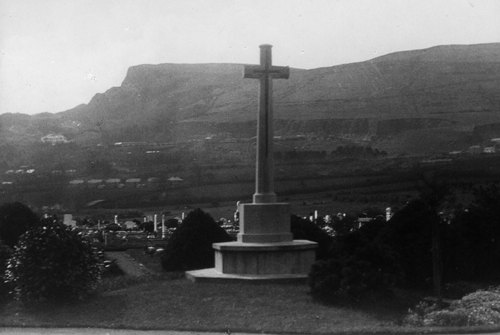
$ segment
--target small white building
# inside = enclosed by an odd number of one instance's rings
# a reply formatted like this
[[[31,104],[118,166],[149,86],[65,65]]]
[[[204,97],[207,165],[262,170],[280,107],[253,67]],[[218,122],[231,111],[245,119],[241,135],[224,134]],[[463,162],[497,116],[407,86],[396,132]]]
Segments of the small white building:
[[[42,143],[49,143],[53,145],[64,143],[68,143],[69,142],[64,135],[51,133],[47,135],[42,137],[41,139]]]
[[[63,223],[68,226],[72,227],[76,227],[76,222],[73,218],[72,214],[64,214],[63,217]]]
[[[68,183],[71,185],[80,185],[84,184],[84,180],[78,179],[74,179],[76,180],[72,180]]]
[[[485,147],[483,150],[484,153],[489,154],[494,154],[496,152],[496,148],[493,146],[489,147]]]
[[[469,147],[468,152],[471,154],[480,154],[482,152],[481,147],[480,145],[474,145]]]
[[[125,183],[130,184],[140,183],[141,181],[141,179],[139,178],[128,178],[130,179],[126,179]]]

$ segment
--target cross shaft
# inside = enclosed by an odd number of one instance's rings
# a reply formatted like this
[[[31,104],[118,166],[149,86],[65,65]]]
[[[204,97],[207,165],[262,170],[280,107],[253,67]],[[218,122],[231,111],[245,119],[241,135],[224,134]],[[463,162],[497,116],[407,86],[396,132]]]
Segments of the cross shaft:
[[[252,65],[244,67],[244,78],[259,79],[260,83],[259,100],[259,107],[257,127],[257,151],[256,174],[256,189],[253,198],[253,203],[272,203],[276,202],[276,195],[274,192],[274,168],[273,145],[273,115],[272,92],[272,79],[289,79],[289,67],[272,66],[272,56],[271,45],[260,45],[260,65]]]

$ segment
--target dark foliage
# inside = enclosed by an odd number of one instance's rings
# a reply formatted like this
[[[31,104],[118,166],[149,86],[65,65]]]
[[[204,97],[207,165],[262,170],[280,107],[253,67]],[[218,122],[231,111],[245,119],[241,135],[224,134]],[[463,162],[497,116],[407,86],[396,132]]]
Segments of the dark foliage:
[[[430,278],[432,278],[432,223],[441,220],[432,208],[429,207],[427,203],[421,200],[414,200],[409,203],[401,210],[394,215],[378,238],[381,243],[391,246],[392,250],[398,255],[399,260],[404,276],[404,282],[412,286],[416,285],[421,286],[430,283]]]
[[[343,236],[355,231],[358,225],[357,221],[355,217],[350,215],[348,215],[342,218],[336,218],[335,216],[331,225],[335,234],[335,236]]]
[[[8,294],[9,290],[9,286],[8,284],[4,282],[4,276],[7,265],[7,262],[10,257],[12,253],[12,249],[6,245],[2,243],[1,239],[0,241],[0,301],[4,300],[5,298]]]
[[[154,231],[154,222],[152,221],[147,221],[139,224],[138,227],[146,232],[151,233],[155,232]]]
[[[389,246],[375,238],[384,228],[384,220],[376,220],[364,225],[361,229],[341,236],[337,236],[333,244],[328,258],[319,261],[314,264],[309,275],[309,284],[311,288],[311,292],[315,298],[328,302],[342,296],[346,296],[358,298],[367,293],[389,294],[394,287],[400,280],[402,275],[397,256]]]
[[[474,189],[475,201],[467,208],[455,205],[450,200],[450,189],[438,182],[434,183],[425,183],[420,198],[410,202],[386,223],[382,220],[376,220],[365,225],[358,230],[346,229],[335,237],[330,254],[326,259],[315,264],[310,275],[311,290],[315,297],[328,299],[341,293],[357,296],[364,292],[377,290],[397,284],[412,287],[434,287],[435,294],[439,296],[443,290],[438,286],[449,282],[444,292],[450,296],[457,296],[464,286],[468,291],[467,285],[451,285],[457,281],[478,282],[496,282],[500,277],[500,217],[497,212],[500,207],[500,190],[496,184]]]
[[[29,229],[39,225],[39,219],[35,213],[29,208],[23,204],[18,202],[7,203],[0,206],[0,237],[6,245],[13,247],[17,242],[20,236]]]
[[[170,218],[172,219],[168,219],[165,223],[166,228],[176,228],[180,225],[179,224],[177,219]]]
[[[478,280],[483,281],[498,280],[500,276],[498,265],[500,261],[500,218],[499,214],[500,204],[500,191],[496,184],[485,187],[480,187],[474,190],[475,202],[468,208],[455,211],[455,216],[446,230],[445,241],[445,274],[447,278],[466,280]]]
[[[212,243],[231,241],[231,237],[227,234],[225,230],[218,226],[211,216],[200,209],[197,209],[189,213],[181,225],[175,230],[168,243],[162,256],[162,265],[164,270],[169,271],[183,271],[197,269],[214,267],[214,251],[212,247]]]
[[[291,230],[294,239],[301,240],[307,240],[319,243],[318,244],[318,248],[316,250],[316,259],[323,259],[327,257],[330,250],[332,246],[333,238],[315,224],[307,220],[294,215],[292,215],[291,220]]]
[[[16,298],[26,303],[50,301],[52,302],[67,301],[84,298],[92,292],[100,278],[102,268],[99,257],[88,241],[84,240],[79,233],[64,225],[56,222],[43,222],[41,226],[28,230],[20,239],[9,261],[9,267],[6,272],[6,279],[13,287]]]

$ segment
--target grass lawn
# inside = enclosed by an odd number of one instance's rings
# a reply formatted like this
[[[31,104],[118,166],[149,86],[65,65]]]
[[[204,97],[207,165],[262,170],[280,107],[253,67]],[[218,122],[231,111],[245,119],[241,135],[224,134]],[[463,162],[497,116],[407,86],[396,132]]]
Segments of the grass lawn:
[[[105,292],[87,301],[63,306],[47,306],[27,309],[17,302],[10,302],[0,308],[0,325],[31,326],[117,327],[124,328],[187,330],[237,331],[268,332],[293,332],[316,333],[355,331],[374,331],[389,327],[393,329],[400,314],[384,305],[363,310],[344,307],[325,306],[314,302],[308,293],[308,285],[288,284],[284,285],[272,284],[243,284],[237,283],[227,284],[211,283],[195,284],[183,279],[155,278],[143,283],[139,283],[117,290]]]
[[[143,249],[128,249],[126,252],[133,258],[138,262],[142,264],[147,268],[152,271],[156,273],[161,274],[163,271],[161,264],[159,255],[149,255],[145,254]]]
[[[73,303],[61,306],[26,307],[16,301],[0,304],[0,326],[110,327],[115,328],[185,330],[212,331],[236,331],[282,333],[308,333],[383,332],[401,333],[415,330],[399,326],[399,322],[410,304],[409,300],[385,300],[354,307],[324,305],[314,301],[310,295],[308,285],[302,284],[193,283],[183,278],[165,274],[135,278],[124,276],[108,277],[103,280],[100,293],[85,302]],[[130,253],[139,261],[154,271],[160,269],[158,257],[143,257],[142,250]]]

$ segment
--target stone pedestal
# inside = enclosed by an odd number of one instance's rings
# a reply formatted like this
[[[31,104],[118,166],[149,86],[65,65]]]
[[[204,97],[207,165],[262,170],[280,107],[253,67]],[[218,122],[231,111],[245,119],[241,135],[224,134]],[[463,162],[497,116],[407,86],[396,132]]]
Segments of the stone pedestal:
[[[238,242],[251,243],[266,243],[291,241],[293,237],[290,230],[290,207],[288,203],[249,203],[245,204],[240,204],[238,209],[240,214],[240,232],[237,237]]]
[[[243,243],[239,242],[217,243],[213,245],[215,252],[215,270],[221,273],[245,275],[307,275],[315,258],[316,243],[303,240],[293,240],[295,241],[272,243]]]
[[[315,260],[315,251],[317,243],[304,240],[294,240],[290,231],[290,217],[289,204],[283,203],[257,204],[239,204],[240,218],[240,231],[237,242],[214,243],[215,255],[215,268],[191,271],[186,272],[187,277],[194,281],[215,280],[277,281],[306,280],[312,264]]]

